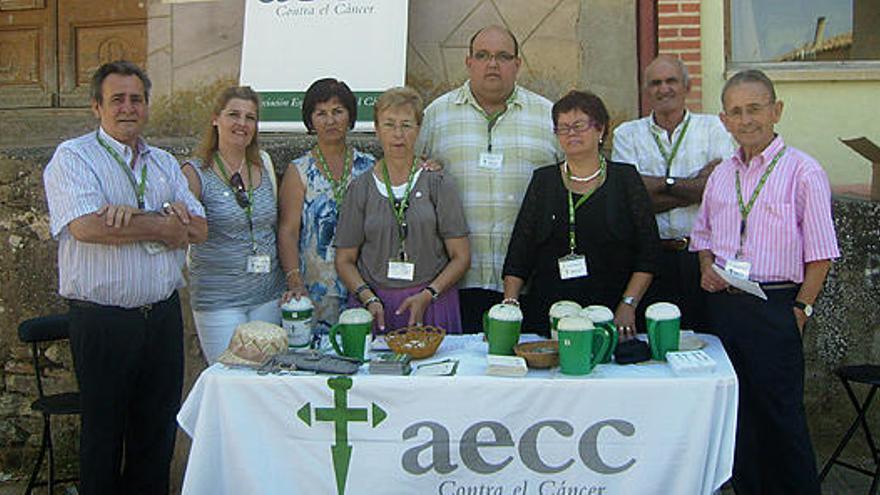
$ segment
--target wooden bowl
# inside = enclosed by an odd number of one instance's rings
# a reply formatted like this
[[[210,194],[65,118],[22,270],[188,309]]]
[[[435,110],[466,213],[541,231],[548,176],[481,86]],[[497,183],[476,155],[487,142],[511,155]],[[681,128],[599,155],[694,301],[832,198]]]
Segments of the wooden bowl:
[[[405,327],[388,332],[385,336],[386,343],[393,352],[404,354],[408,354],[414,359],[422,359],[430,357],[435,353],[445,336],[445,330],[438,327],[427,325],[415,326]]]
[[[548,340],[544,340],[519,344],[514,347],[515,354],[525,359],[529,368],[540,369],[555,367],[559,365],[559,352],[558,341]]]

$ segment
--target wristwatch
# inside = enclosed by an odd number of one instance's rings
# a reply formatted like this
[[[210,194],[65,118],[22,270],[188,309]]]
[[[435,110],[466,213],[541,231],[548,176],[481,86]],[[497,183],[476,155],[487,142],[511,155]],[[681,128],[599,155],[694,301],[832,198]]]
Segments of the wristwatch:
[[[430,293],[432,300],[436,300],[439,296],[439,292],[434,288],[432,286],[428,285],[423,289]]]
[[[794,307],[801,309],[808,318],[813,315],[813,306],[798,300],[794,301]]]
[[[667,190],[672,188],[676,183],[676,179],[673,177],[666,177],[665,180],[666,188]]]
[[[624,304],[628,305],[632,307],[636,307],[637,303],[636,297],[632,296],[624,296],[621,301]]]

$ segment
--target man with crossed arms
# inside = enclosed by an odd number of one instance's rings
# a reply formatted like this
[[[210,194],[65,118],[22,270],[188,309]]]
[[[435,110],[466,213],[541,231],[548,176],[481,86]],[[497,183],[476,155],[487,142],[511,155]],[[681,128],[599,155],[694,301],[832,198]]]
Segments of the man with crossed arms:
[[[723,87],[721,120],[740,146],[734,155],[718,165],[706,184],[703,200],[692,233],[691,251],[699,253],[702,287],[707,290],[711,324],[721,339],[739,378],[739,400],[733,482],[736,494],[783,494],[816,495],[820,494],[815,462],[803,404],[804,381],[803,330],[834,258],[840,257],[831,212],[831,194],[827,175],[815,159],[787,144],[773,129],[782,115],[783,103],[777,99],[773,84],[761,70],[747,70],[734,75]],[[745,280],[759,283],[768,299],[764,300],[730,286]]]
[[[721,160],[733,154],[735,144],[717,116],[690,112],[684,104],[691,85],[686,67],[680,59],[662,54],[645,68],[643,92],[652,110],[649,116],[621,124],[614,131],[612,160],[635,165],[640,172],[653,204],[663,249],[659,273],[645,297],[647,303],[662,301],[673,302],[682,310],[682,327],[708,332],[708,319],[705,309],[705,292],[700,289],[700,273],[697,255],[688,251],[689,234],[696,216],[706,181],[714,168]]]
[[[184,368],[181,309],[177,292],[184,284],[181,272],[186,244],[203,242],[208,234],[202,206],[192,195],[173,155],[148,145],[141,136],[147,117],[150,82],[143,70],[128,61],[104,63],[92,77],[92,110],[101,122],[97,130],[60,144],[44,172],[52,235],[58,240],[59,294],[69,302],[70,342],[82,405],[80,441],[80,492],[86,494],[144,493],[167,494]]]

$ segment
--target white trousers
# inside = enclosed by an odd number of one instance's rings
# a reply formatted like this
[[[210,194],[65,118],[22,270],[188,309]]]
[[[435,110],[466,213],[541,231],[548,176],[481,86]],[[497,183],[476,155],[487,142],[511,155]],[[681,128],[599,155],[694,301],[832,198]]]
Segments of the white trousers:
[[[209,366],[215,363],[222,352],[227,348],[236,327],[245,322],[258,320],[274,324],[281,325],[281,312],[278,298],[266,303],[248,306],[217,310],[199,311],[193,310],[194,319],[201,347]]]

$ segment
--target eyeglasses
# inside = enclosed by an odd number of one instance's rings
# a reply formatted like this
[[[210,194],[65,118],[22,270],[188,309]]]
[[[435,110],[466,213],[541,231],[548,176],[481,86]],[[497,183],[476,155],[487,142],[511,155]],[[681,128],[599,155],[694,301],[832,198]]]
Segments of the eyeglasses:
[[[381,129],[387,132],[394,132],[399,130],[405,134],[416,130],[418,126],[414,123],[405,121],[398,123],[392,122],[384,122],[380,124]]]
[[[554,128],[554,133],[559,136],[567,135],[572,133],[576,134],[580,134],[585,132],[592,128],[598,130],[600,127],[596,121],[591,119],[587,120],[579,120],[570,125],[558,126]]]
[[[472,58],[479,62],[484,63],[494,60],[499,63],[510,63],[517,57],[509,52],[502,51],[493,54],[484,50],[480,51],[476,52],[472,55]]]
[[[240,172],[236,172],[229,178],[230,186],[233,188],[237,204],[242,208],[248,208],[250,205],[250,201]]]
[[[760,104],[756,103],[747,105],[744,107],[735,107],[729,111],[725,110],[725,115],[729,118],[737,120],[741,120],[746,115],[752,118],[762,113],[767,108],[774,104],[776,102],[767,102],[769,103]]]

